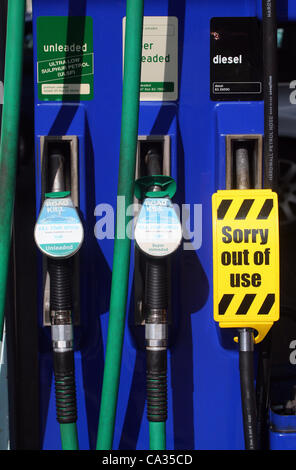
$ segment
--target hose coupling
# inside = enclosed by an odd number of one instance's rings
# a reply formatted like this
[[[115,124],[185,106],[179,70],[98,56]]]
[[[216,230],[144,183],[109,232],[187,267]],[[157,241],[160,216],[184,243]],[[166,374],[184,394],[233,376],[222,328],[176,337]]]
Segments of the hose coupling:
[[[240,351],[243,352],[253,352],[254,350],[254,333],[252,329],[250,328],[243,328],[239,329],[239,343]]]
[[[59,311],[51,310],[50,314],[51,320],[51,325],[71,325],[72,323],[72,314],[71,310],[65,310]]]
[[[165,308],[160,309],[158,308],[146,308],[145,317],[145,323],[148,324],[163,324],[167,323],[167,309]]]
[[[73,326],[71,325],[52,325],[51,328],[51,333],[53,350],[60,353],[69,351],[73,350]]]
[[[146,349],[153,350],[158,350],[167,349],[168,343],[168,323],[157,323],[159,324],[151,323],[145,323],[145,333]]]

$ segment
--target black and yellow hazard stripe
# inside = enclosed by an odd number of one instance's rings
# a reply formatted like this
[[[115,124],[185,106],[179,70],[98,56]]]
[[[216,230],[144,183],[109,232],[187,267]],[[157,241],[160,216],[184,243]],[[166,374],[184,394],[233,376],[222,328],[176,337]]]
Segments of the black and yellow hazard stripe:
[[[224,294],[220,300],[218,309],[219,315],[223,316],[230,312],[230,310],[232,315],[234,314],[237,315],[247,315],[251,306],[256,298],[257,294],[251,294],[249,293],[244,295],[236,311],[231,311],[231,307],[231,303],[235,295],[242,295],[240,294]],[[257,315],[268,315],[270,312],[275,302],[275,293],[268,293],[264,299],[262,304],[258,310]]]
[[[255,201],[255,199],[247,198],[242,200],[241,204],[234,217],[234,220],[246,220]],[[270,215],[274,205],[274,200],[269,198],[264,201],[263,205],[260,204],[260,208],[258,210],[256,220],[267,220]],[[217,212],[217,220],[224,220],[233,202],[233,199],[223,199],[218,207]]]

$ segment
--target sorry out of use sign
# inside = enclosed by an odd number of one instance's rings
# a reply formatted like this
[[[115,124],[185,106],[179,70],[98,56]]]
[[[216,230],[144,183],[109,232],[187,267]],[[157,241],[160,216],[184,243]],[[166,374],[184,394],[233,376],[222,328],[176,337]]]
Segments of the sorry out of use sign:
[[[243,327],[253,327],[259,332],[258,338],[261,340],[271,326],[279,317],[279,245],[278,222],[278,206],[277,195],[270,190],[232,190],[228,191],[219,191],[213,195],[213,253],[214,275],[214,319],[219,322],[220,327],[236,328]]]

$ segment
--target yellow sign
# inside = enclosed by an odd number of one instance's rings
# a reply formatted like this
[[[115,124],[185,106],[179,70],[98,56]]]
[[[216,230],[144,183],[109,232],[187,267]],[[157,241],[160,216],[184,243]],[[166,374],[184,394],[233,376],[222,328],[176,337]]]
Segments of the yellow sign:
[[[237,328],[248,327],[258,331],[254,342],[259,343],[264,338],[275,321],[279,320],[279,241],[278,208],[277,194],[269,190],[225,190],[216,192],[212,197],[213,217],[213,250],[214,300],[214,318],[221,328]]]

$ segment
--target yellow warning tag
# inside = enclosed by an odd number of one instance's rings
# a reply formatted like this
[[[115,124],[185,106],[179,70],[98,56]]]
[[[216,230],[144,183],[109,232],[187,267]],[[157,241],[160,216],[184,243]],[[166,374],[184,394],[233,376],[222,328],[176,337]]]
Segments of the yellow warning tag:
[[[225,190],[216,192],[212,197],[213,217],[213,277],[214,299],[214,318],[221,328],[238,328],[247,327],[252,328],[258,332],[255,338],[256,343],[262,341],[275,321],[279,320],[279,242],[278,203],[277,194],[269,190]]]

